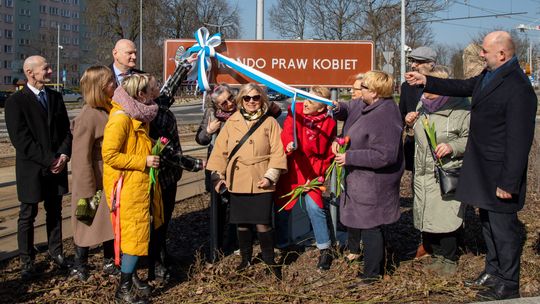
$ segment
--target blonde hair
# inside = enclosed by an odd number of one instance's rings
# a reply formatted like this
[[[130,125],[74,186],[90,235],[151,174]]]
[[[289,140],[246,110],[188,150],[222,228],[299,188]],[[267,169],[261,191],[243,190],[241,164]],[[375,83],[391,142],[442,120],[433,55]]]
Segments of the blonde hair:
[[[261,94],[261,107],[265,113],[269,107],[269,103],[268,98],[266,93],[260,86],[255,83],[248,83],[243,85],[242,85],[236,97],[236,103],[238,108],[243,108],[243,97],[247,95],[250,91],[255,90],[260,96]]]
[[[111,108],[111,98],[104,93],[107,86],[111,81],[115,82],[115,77],[112,71],[108,67],[101,65],[96,66],[92,66],[85,70],[80,80],[81,90],[85,103],[94,108],[105,108],[108,112]]]
[[[130,96],[136,99],[138,98],[138,93],[141,92],[147,93],[149,86],[151,80],[156,78],[148,74],[133,74],[123,78],[121,85],[128,94]]]
[[[360,80],[362,80],[364,78],[365,74],[366,73],[359,73],[354,76],[355,80],[355,81]]]
[[[483,48],[479,45],[474,43],[470,43],[464,50],[462,58],[463,60],[463,72],[465,78],[470,78],[479,75],[484,69],[486,65],[484,59],[480,56],[480,52]]]
[[[438,65],[434,67],[432,71],[427,72],[425,75],[445,79],[449,78],[449,74],[448,69],[444,66]]]
[[[382,71],[373,70],[364,74],[363,81],[363,85],[367,87],[371,91],[377,93],[378,97],[383,98],[388,98],[392,97],[394,81],[392,76]]]
[[[331,94],[329,89],[323,86],[313,86],[312,88],[311,86],[310,93],[328,99],[330,99]]]

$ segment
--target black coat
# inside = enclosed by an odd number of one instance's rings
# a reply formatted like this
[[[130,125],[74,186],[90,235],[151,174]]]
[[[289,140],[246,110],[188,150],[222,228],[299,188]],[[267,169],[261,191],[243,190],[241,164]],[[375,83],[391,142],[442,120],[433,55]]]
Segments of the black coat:
[[[416,111],[416,109],[423,92],[423,87],[409,85],[406,81],[401,86],[399,107],[401,118],[403,123],[407,114],[407,113]],[[415,147],[414,136],[405,136],[404,141],[404,148],[405,166],[406,170],[412,171],[414,167],[414,157]]]
[[[34,93],[26,86],[21,90],[16,92],[7,99],[5,107],[5,119],[10,139],[16,150],[16,173],[17,189],[19,201],[26,203],[36,203],[43,200],[45,196],[56,195],[62,195],[68,192],[67,166],[60,174],[52,174],[49,169],[55,158],[63,154],[71,157],[71,150],[72,138],[69,119],[61,94],[55,91],[46,88],[48,107],[48,113],[43,109]]]
[[[491,211],[506,213],[516,212],[524,207],[526,188],[526,174],[529,154],[534,134],[537,103],[537,97],[528,79],[519,66],[518,62],[514,60],[500,67],[490,81],[482,89],[481,84],[486,71],[475,77],[464,80],[443,80],[428,76],[424,91],[449,96],[472,96],[471,109],[470,130],[459,183],[455,198],[465,203]],[[513,194],[511,200],[502,200],[496,197],[496,187]]]

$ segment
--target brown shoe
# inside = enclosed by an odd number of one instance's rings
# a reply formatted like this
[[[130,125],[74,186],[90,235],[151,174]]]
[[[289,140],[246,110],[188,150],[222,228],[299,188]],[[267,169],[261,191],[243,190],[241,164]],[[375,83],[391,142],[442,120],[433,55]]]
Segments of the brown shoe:
[[[414,259],[417,260],[424,259],[422,258],[428,257],[432,254],[425,249],[423,244],[420,244],[418,248],[417,249],[416,254]]]

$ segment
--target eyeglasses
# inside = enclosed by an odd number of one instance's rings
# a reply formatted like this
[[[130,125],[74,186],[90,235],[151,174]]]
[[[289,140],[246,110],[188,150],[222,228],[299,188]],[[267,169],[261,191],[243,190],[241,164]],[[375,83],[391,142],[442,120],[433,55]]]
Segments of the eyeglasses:
[[[361,89],[370,90],[368,87],[363,84],[361,84]]]
[[[430,60],[422,60],[410,59],[408,60],[409,64],[417,63],[415,64],[423,64],[431,62]]]
[[[219,105],[223,107],[226,103],[233,103],[233,96],[231,95],[229,95],[229,97],[221,102]]]
[[[243,101],[246,102],[250,102],[248,101],[253,100],[255,102],[256,102],[260,101],[261,97],[261,95],[256,95],[252,96],[246,95],[242,97]]]

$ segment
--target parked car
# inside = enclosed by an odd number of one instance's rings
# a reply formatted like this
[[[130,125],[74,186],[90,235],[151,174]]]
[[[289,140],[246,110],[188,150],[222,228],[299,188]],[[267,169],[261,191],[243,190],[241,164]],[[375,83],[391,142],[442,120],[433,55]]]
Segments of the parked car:
[[[3,108],[5,107],[5,102],[9,96],[10,96],[12,92],[6,91],[0,91],[0,107]]]
[[[63,89],[62,92],[63,99],[65,103],[72,103],[76,102],[78,103],[82,103],[83,99],[82,95],[69,89]]]
[[[271,101],[278,101],[282,100],[287,99],[287,96],[276,91],[271,89],[268,89],[267,92],[268,99]]]

